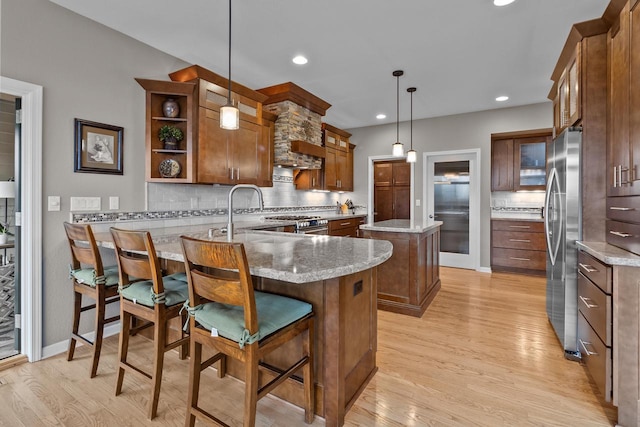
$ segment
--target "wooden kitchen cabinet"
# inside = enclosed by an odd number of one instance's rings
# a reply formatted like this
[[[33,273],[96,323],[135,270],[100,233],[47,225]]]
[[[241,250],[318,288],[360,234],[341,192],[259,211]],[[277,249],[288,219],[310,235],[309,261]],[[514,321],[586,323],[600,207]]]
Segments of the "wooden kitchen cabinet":
[[[362,221],[362,217],[348,217],[335,220],[330,220],[328,224],[329,228],[329,235],[333,236],[350,237],[358,237],[359,227]]]
[[[166,81],[159,81],[143,79],[135,79],[146,90],[145,170],[145,178],[147,182],[159,182],[192,183],[196,181],[196,148],[194,142],[196,138],[195,120],[193,113],[196,85],[192,83],[181,83]],[[164,144],[158,139],[158,131],[164,124],[178,127],[183,132],[184,138],[179,144],[177,150],[164,149]],[[170,178],[161,176],[160,164],[167,161],[176,161],[180,167],[180,171],[177,176]],[[179,106],[179,116],[172,118],[164,117],[162,110],[163,103],[169,99],[175,100]]]
[[[232,97],[240,112],[240,129],[231,131],[219,128],[219,108],[227,103],[228,80],[199,66],[191,66],[170,74],[171,81],[136,79],[146,92],[146,181],[151,182],[230,184],[248,183],[265,187],[272,186],[273,148],[275,115],[261,111],[266,96],[232,81]],[[165,150],[157,139],[157,132],[160,126],[167,123],[177,125],[185,135],[179,150]],[[160,161],[172,159],[180,163],[181,171],[175,178],[161,177],[159,170]],[[180,106],[180,115],[175,118],[162,117],[162,103],[168,98],[174,98]]]
[[[307,169],[303,170],[297,169],[294,172],[294,184],[297,190],[324,190],[324,169]]]
[[[325,145],[324,174],[324,189],[332,191],[353,191],[353,149],[355,149],[355,145],[349,143],[350,133],[334,127],[323,122],[323,140]]]
[[[494,219],[491,223],[491,264],[492,270],[514,272],[544,276],[546,272],[546,244],[543,221],[525,221]]]
[[[410,219],[410,192],[411,164],[403,160],[374,162],[374,221],[376,222],[391,219]]]
[[[580,63],[581,57],[580,52],[581,44],[577,43],[567,64],[560,77],[558,84],[557,104],[558,108],[556,119],[554,126],[557,135],[564,129],[577,123],[581,117],[581,103],[580,98],[581,94],[580,85],[581,72]]]
[[[491,155],[491,191],[511,191],[531,190],[544,191],[546,184],[546,147],[551,141],[552,129],[531,130],[496,134],[492,134]]]

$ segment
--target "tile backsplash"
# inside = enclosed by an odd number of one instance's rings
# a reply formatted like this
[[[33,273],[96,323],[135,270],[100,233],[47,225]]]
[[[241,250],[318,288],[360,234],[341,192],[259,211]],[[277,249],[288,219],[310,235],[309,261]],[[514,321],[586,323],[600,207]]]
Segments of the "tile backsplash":
[[[500,208],[508,207],[531,208],[539,208],[544,206],[544,199],[545,195],[544,192],[491,192],[491,207]]]
[[[228,196],[231,186],[225,185],[164,184],[160,183],[148,183],[148,203],[147,210],[152,211],[186,210],[201,209],[227,209]],[[296,190],[293,181],[293,169],[276,168],[273,177],[273,187],[262,187],[265,208],[280,207],[319,206],[335,205],[337,201],[344,202],[350,195],[332,192],[317,192]],[[258,197],[256,192],[252,190],[239,190],[234,194],[233,205],[234,209],[245,209],[258,207]],[[361,204],[365,201],[353,201]]]

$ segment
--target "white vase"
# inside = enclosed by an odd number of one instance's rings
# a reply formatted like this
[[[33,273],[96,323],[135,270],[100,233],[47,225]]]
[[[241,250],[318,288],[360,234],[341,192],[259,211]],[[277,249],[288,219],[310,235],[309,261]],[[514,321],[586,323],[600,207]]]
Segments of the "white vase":
[[[8,240],[9,235],[5,233],[0,233],[0,244],[5,244],[9,241]]]

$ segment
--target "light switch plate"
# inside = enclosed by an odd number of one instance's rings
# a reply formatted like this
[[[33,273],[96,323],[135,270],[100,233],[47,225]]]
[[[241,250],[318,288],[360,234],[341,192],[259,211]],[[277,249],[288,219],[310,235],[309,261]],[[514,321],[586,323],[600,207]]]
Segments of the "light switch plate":
[[[117,196],[110,196],[109,199],[109,209],[111,210],[115,210],[119,209],[119,197]]]
[[[415,199],[415,204],[417,207],[421,206],[421,200],[419,199]]]
[[[61,210],[60,201],[61,200],[60,196],[48,196],[48,211],[59,211]]]

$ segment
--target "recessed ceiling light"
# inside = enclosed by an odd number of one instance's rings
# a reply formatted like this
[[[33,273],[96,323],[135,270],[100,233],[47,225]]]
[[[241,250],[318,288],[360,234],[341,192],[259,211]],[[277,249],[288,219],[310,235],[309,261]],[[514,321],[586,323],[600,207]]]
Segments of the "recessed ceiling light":
[[[380,119],[379,120],[387,118],[386,117],[386,115],[384,114],[377,114],[376,117],[376,119]]]
[[[493,2],[495,6],[505,6],[514,2],[516,0],[494,0]]]
[[[292,62],[298,65],[302,65],[307,64],[308,60],[307,58],[301,55],[297,55],[299,56],[295,56],[292,60]]]
[[[499,96],[495,98],[496,101],[501,102],[507,101],[510,98],[507,96]]]

